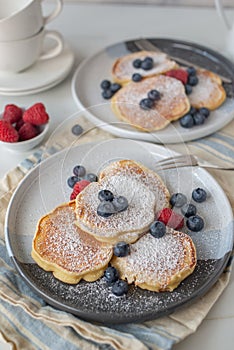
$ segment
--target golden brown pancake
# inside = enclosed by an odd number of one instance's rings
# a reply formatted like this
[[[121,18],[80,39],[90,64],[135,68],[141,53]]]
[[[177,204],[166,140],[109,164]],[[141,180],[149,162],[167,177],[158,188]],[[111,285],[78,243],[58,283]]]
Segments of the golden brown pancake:
[[[110,264],[118,270],[121,279],[126,279],[129,284],[133,283],[140,288],[158,292],[167,291],[173,291],[181,282],[185,278],[193,272],[196,265],[196,251],[192,239],[185,233],[179,232],[167,227],[166,234],[161,238],[155,238],[149,232],[143,236],[136,242],[130,246],[130,254],[125,257],[119,257],[113,256]]]
[[[193,107],[198,108],[205,107],[211,110],[213,110],[217,108],[225,101],[226,97],[226,93],[222,85],[222,82],[219,76],[207,70],[197,70],[198,84],[192,88],[192,92],[189,96],[190,103]]]
[[[119,90],[114,96],[111,101],[112,110],[118,118],[143,131],[147,131],[151,132],[165,128],[170,122],[178,119],[187,113],[190,108],[190,102],[185,92],[184,85],[178,80],[174,78],[162,75],[157,76],[145,79],[140,82],[131,82]],[[149,91],[155,89],[160,92],[161,96],[160,100],[155,102],[154,107],[146,111],[140,107],[140,101],[145,98],[146,98]]]
[[[75,284],[79,282],[82,278],[87,281],[94,281],[101,277],[109,262],[113,254],[113,250],[111,246],[107,244],[99,242],[93,237],[79,229],[75,224],[76,217],[75,212],[75,201],[59,206],[51,212],[40,219],[34,236],[32,248],[32,257],[40,267],[47,271],[52,271],[56,278],[66,283]]]
[[[140,51],[135,53],[134,53],[118,58],[114,63],[112,67],[112,75],[114,81],[123,85],[131,81],[133,73],[139,73],[143,78],[153,76],[164,73],[169,70],[176,68],[177,66],[176,62],[172,60],[168,59],[167,54],[150,51]],[[142,60],[146,57],[151,57],[154,61],[154,67],[149,70],[138,69],[133,66],[133,61],[136,59],[140,59]]]

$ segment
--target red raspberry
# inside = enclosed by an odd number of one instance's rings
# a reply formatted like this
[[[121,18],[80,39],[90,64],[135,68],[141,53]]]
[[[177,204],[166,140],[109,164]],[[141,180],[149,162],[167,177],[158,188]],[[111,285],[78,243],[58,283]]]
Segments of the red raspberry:
[[[15,125],[15,129],[18,131],[22,126],[24,123],[23,119],[22,118],[18,120]]]
[[[29,123],[24,123],[21,127],[18,132],[19,133],[19,137],[20,141],[23,141],[31,139],[38,135],[38,131],[36,127],[33,125]]]
[[[19,136],[17,130],[8,122],[4,120],[0,120],[0,140],[6,142],[11,142],[9,143],[17,142],[19,138]]]
[[[49,119],[49,117],[46,111],[45,106],[41,103],[36,103],[25,111],[23,115],[23,119],[25,123],[26,122],[30,123],[34,125],[41,125],[47,123]]]
[[[86,186],[90,184],[90,181],[84,180],[82,180],[78,182],[74,185],[73,190],[72,194],[71,192],[70,200],[74,200],[77,196]]]
[[[3,114],[3,120],[7,121],[11,124],[16,123],[20,118],[21,120],[22,114],[22,109],[19,107],[13,104],[8,104],[7,106],[6,104]]]
[[[178,214],[175,212],[170,208],[165,208],[163,209],[157,213],[157,220],[161,221],[162,222],[166,225],[174,229],[181,229],[184,225],[184,218],[179,214]]]
[[[188,80],[188,72],[186,70],[180,69],[173,69],[165,73],[166,76],[168,76],[178,79],[176,80],[180,80],[183,84],[186,84]]]

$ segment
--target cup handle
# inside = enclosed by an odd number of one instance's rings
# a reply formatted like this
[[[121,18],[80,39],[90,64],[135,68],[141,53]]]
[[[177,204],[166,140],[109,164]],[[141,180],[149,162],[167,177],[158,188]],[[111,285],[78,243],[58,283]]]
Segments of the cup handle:
[[[58,16],[62,9],[63,5],[63,0],[55,0],[57,4],[57,5],[54,10],[50,15],[44,17],[44,26],[51,21],[56,17]],[[46,0],[41,0],[41,2],[45,1]]]
[[[59,55],[62,51],[64,47],[64,42],[63,38],[59,32],[52,30],[50,31],[45,31],[43,39],[43,42],[48,38],[54,39],[57,43],[58,44],[54,47],[50,49],[39,57],[40,60],[49,59]]]

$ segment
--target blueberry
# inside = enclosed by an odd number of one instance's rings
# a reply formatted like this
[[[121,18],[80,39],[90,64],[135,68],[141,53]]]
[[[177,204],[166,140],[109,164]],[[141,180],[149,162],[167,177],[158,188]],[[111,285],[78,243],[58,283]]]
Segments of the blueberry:
[[[194,124],[196,125],[200,125],[204,124],[205,120],[206,119],[204,115],[199,112],[196,112],[193,117],[194,119]]]
[[[86,180],[87,180],[91,182],[97,182],[98,179],[96,174],[90,173],[89,172],[86,176]]]
[[[84,166],[80,165],[76,165],[73,169],[74,176],[75,175],[79,177],[84,177],[86,173],[86,170]]]
[[[154,101],[160,100],[161,96],[159,91],[155,89],[150,91],[149,91],[147,95],[149,99],[153,100]]]
[[[98,194],[98,199],[101,201],[112,201],[114,197],[113,193],[111,191],[107,190],[101,190]]]
[[[73,126],[71,130],[73,134],[77,136],[83,133],[83,128],[78,124],[77,124]]]
[[[104,276],[107,281],[107,282],[112,283],[118,280],[119,276],[117,269],[115,267],[111,267],[111,266],[107,268],[104,273]]]
[[[112,85],[111,83],[110,89],[112,93],[116,93],[121,87],[121,85],[117,83],[113,83]]]
[[[141,63],[142,63],[141,59],[135,59],[133,62],[133,67],[137,68],[141,68]]]
[[[148,98],[145,98],[141,100],[140,103],[140,107],[145,110],[148,110],[152,108],[154,104],[154,100],[153,102],[152,100]]]
[[[109,89],[107,89],[102,92],[102,96],[104,99],[108,99],[112,98],[113,94],[113,92]]]
[[[141,68],[144,70],[149,70],[153,68],[154,63],[152,58],[151,57],[147,57],[142,61],[141,66]]]
[[[106,90],[110,88],[111,84],[112,83],[108,80],[103,80],[100,85],[103,90]]]
[[[180,119],[179,121],[181,126],[185,128],[192,128],[194,125],[194,120],[192,115],[191,114],[187,114],[181,118]]]
[[[113,205],[116,211],[117,212],[121,212],[127,209],[128,207],[128,203],[127,199],[123,196],[118,196],[114,197],[113,201]]]
[[[196,74],[196,69],[195,68],[191,66],[192,67],[188,67],[187,70],[188,74],[191,76],[197,75]]]
[[[130,247],[128,243],[124,242],[118,242],[114,247],[113,252],[115,256],[119,257],[123,257],[127,256],[130,252]]]
[[[205,190],[201,188],[197,188],[193,190],[192,195],[193,200],[199,203],[200,203],[205,201],[207,197],[207,194]]]
[[[126,281],[122,280],[118,280],[113,284],[112,289],[112,293],[117,296],[121,296],[125,294],[127,294],[128,290],[128,283]]]
[[[171,196],[170,200],[170,204],[174,207],[181,207],[185,204],[187,203],[187,199],[185,195],[181,193],[175,193]]]
[[[192,93],[192,86],[188,84],[185,84],[185,92],[188,96],[189,95]]]
[[[137,73],[134,73],[132,76],[132,81],[136,82],[140,82],[142,79],[142,78],[141,74]]]
[[[203,229],[204,225],[204,220],[199,216],[197,215],[193,215],[195,216],[191,216],[187,219],[186,224],[189,230],[194,231],[192,232],[197,232]]]
[[[197,76],[190,75],[188,78],[188,83],[190,86],[194,86],[198,84],[198,80]]]
[[[190,203],[188,204],[186,204],[182,206],[181,211],[184,216],[188,218],[188,217],[196,215],[197,211],[196,206]]]
[[[158,238],[160,238],[164,236],[166,232],[166,227],[164,223],[159,221],[155,221],[151,224],[150,229],[150,233],[153,237]]]
[[[115,213],[115,209],[112,203],[113,202],[107,201],[101,201],[99,205],[98,206],[97,210],[97,214],[102,217],[108,217]]]
[[[68,178],[67,183],[70,188],[73,188],[76,182],[80,181],[81,179],[77,176],[72,176]]]
[[[197,111],[197,109],[191,106],[190,111],[189,109],[189,114],[191,114],[193,116]]]
[[[205,116],[206,119],[208,117],[210,113],[209,109],[205,107],[201,107],[199,110],[200,113]]]

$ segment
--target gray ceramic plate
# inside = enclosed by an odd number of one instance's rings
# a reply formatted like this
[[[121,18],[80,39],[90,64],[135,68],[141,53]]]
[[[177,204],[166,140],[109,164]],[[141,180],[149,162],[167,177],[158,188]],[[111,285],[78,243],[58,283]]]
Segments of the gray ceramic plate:
[[[224,193],[215,180],[204,170],[200,168],[182,168],[168,171],[160,172],[171,193],[181,191],[191,198],[191,190],[199,186],[205,188],[209,194],[206,202],[197,204],[198,213],[205,218],[205,226],[204,231],[191,235],[197,248],[198,264],[193,274],[183,281],[179,287],[172,292],[155,293],[131,286],[127,295],[122,297],[114,296],[105,282],[104,278],[92,283],[82,281],[76,285],[69,285],[61,282],[54,278],[52,273],[44,271],[35,264],[30,255],[32,241],[38,219],[58,205],[69,200],[70,192],[66,182],[75,164],[84,164],[88,171],[98,173],[101,168],[111,161],[122,158],[134,159],[153,169],[157,160],[172,155],[171,151],[156,145],[125,139],[115,139],[95,144],[89,144],[77,146],[61,152],[44,161],[30,172],[20,184],[12,198],[7,211],[5,235],[8,252],[16,268],[26,282],[43,298],[49,303],[60,309],[68,311],[90,321],[109,323],[116,323],[149,320],[171,312],[203,295],[217,280],[227,263],[233,244],[232,210]]]
[[[119,120],[114,114],[111,109],[109,101],[105,100],[101,97],[101,93],[100,84],[103,79],[111,79],[111,71],[112,65],[116,58],[123,56],[137,50],[133,40],[113,45],[99,52],[86,60],[77,68],[72,81],[72,91],[73,97],[78,106],[86,115],[89,120],[97,126],[108,131],[117,136],[159,143],[176,143],[184,141],[189,141],[206,136],[220,129],[234,118],[234,99],[233,101],[234,84],[223,84],[229,97],[221,107],[211,113],[211,117],[202,125],[187,129],[181,127],[178,121],[172,123],[164,129],[152,133],[142,132]],[[164,39],[149,39],[165,52],[169,54],[184,58],[195,64],[213,71],[229,78],[234,79],[234,68],[233,64],[220,54],[200,45],[193,43],[176,40]]]

